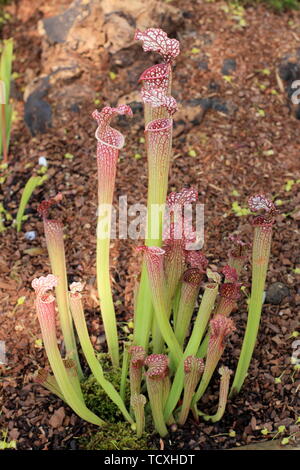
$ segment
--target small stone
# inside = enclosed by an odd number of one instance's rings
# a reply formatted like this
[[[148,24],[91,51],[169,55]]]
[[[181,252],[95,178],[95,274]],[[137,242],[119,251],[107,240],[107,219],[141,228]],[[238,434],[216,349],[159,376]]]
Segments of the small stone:
[[[54,414],[51,417],[49,421],[49,424],[54,428],[59,428],[62,424],[65,417],[65,412],[64,407],[60,407],[59,409],[55,410]]]
[[[20,435],[20,434],[17,428],[13,428],[9,433],[9,436],[11,440],[18,440],[18,439]]]
[[[287,298],[290,294],[289,290],[287,286],[280,282],[276,282],[272,284],[271,284],[267,290],[266,292],[265,303],[273,304],[274,305],[279,305],[286,296]]]
[[[25,236],[26,240],[31,241],[35,240],[36,236],[36,232],[34,231],[29,231],[25,233]]]
[[[230,75],[232,71],[236,70],[237,64],[236,65],[236,60],[232,58],[229,58],[224,60],[223,65],[221,72],[224,75]]]
[[[45,156],[40,156],[38,162],[38,163],[40,166],[44,166],[47,167],[48,165],[48,164],[47,160]]]

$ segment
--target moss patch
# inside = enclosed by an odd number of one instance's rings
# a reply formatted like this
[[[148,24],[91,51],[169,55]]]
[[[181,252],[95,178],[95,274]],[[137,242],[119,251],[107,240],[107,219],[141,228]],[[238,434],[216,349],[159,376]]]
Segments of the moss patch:
[[[113,403],[106,393],[100,386],[94,377],[92,375],[81,383],[86,406],[102,419],[111,423],[115,423],[124,419],[122,414],[118,407]],[[108,354],[98,354],[97,357],[103,368],[105,378],[114,386],[117,391],[119,391],[119,387],[121,375],[121,369],[117,369],[113,368]],[[126,388],[125,403],[128,408],[130,398],[130,392],[129,387]]]
[[[153,445],[149,445],[149,435],[145,434],[145,436],[139,439],[137,439],[135,431],[133,431],[128,423],[120,422],[118,423],[110,424],[101,428],[98,432],[90,436],[80,439],[79,442],[81,449],[90,450],[157,450]]]

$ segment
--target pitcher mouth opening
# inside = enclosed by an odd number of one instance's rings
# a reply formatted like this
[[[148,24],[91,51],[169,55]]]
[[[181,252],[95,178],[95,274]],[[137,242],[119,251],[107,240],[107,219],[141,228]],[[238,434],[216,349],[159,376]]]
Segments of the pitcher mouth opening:
[[[46,294],[42,294],[40,298],[40,301],[45,304],[49,304],[53,302],[54,302],[55,298],[53,295],[54,294],[48,293],[44,293]]]
[[[167,79],[168,77],[170,68],[168,64],[157,64],[150,67],[143,72],[138,81],[140,82],[145,81],[150,81]],[[153,74],[151,73],[154,72]]]
[[[116,137],[116,142],[118,139],[118,143],[116,144],[111,143],[102,138],[98,135],[100,133],[100,129],[99,126],[96,130],[95,135],[96,140],[102,144],[107,146],[113,149],[118,150],[122,149],[125,143],[125,139],[123,135],[118,130],[114,129],[111,128],[114,134],[115,139]]]
[[[145,131],[154,132],[168,130],[173,127],[172,126],[173,120],[169,118],[164,118],[155,120],[149,122],[145,129]]]

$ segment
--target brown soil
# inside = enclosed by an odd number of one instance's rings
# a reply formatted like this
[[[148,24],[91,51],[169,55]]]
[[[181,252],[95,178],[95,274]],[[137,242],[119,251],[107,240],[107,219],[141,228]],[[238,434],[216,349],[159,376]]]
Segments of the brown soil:
[[[184,427],[173,432],[162,444],[165,449],[224,449],[269,439],[260,432],[265,427],[274,433],[281,424],[287,428],[281,437],[299,434],[299,425],[295,424],[300,413],[299,392],[299,374],[291,364],[293,333],[299,326],[299,309],[300,299],[299,276],[294,270],[300,266],[299,237],[300,202],[299,183],[286,192],[285,185],[287,180],[299,178],[300,125],[289,109],[286,97],[280,92],[276,79],[276,67],[284,55],[300,47],[300,13],[293,12],[277,15],[263,6],[245,9],[246,27],[223,2],[210,3],[175,0],[171,3],[184,11],[184,22],[178,33],[182,51],[174,72],[174,95],[179,103],[202,98],[217,98],[228,105],[229,113],[211,109],[190,123],[181,111],[175,125],[174,154],[170,188],[179,190],[185,185],[194,185],[199,191],[201,202],[205,203],[205,251],[211,266],[220,267],[224,265],[230,244],[226,237],[234,231],[247,229],[247,218],[235,216],[231,208],[234,200],[244,207],[249,196],[260,191],[282,201],[275,229],[267,285],[280,281],[288,287],[289,295],[279,305],[265,304],[257,345],[246,382],[241,395],[229,401],[226,414],[219,424],[196,423],[190,418]],[[104,104],[115,105],[121,97],[137,89],[137,79],[147,63],[151,66],[151,57],[139,53],[132,65],[118,68],[115,81],[96,72],[89,79],[95,93],[78,112],[64,111],[49,132],[32,138],[23,121],[23,101],[15,101],[18,118],[14,126],[10,151],[10,164],[1,199],[6,210],[15,218],[24,183],[38,166],[38,157],[45,156],[49,162],[48,181],[35,191],[27,211],[28,218],[19,234],[7,223],[7,230],[1,234],[1,313],[0,340],[6,341],[8,363],[0,369],[1,405],[0,428],[8,428],[10,438],[17,440],[18,449],[74,449],[78,447],[77,438],[90,427],[75,415],[62,402],[33,382],[32,376],[35,370],[46,363],[44,352],[37,341],[41,336],[33,305],[32,278],[50,272],[42,226],[36,211],[37,203],[61,190],[65,196],[62,214],[66,228],[66,247],[69,280],[82,279],[87,282],[86,309],[90,331],[96,349],[104,350],[103,331],[95,298],[95,271],[96,173],[94,123],[90,118],[96,96]],[[126,145],[122,153],[118,169],[116,197],[126,194],[129,202],[144,202],[146,197],[146,165],[144,146],[138,139],[143,136],[142,108],[135,102],[133,123],[120,121],[118,127],[126,136]],[[14,70],[21,75],[16,80],[16,89],[21,93],[28,68],[38,76],[41,66],[41,39],[36,32],[37,21],[43,14],[36,1],[30,1],[24,20],[14,18],[2,28],[3,38],[13,36],[16,42]],[[139,260],[131,241],[112,242],[112,279],[119,324],[132,317],[132,294],[139,267]],[[237,329],[228,346],[222,362],[234,369],[238,357],[246,319],[245,302],[241,302],[241,308],[233,314]],[[214,411],[218,395],[217,381],[212,383],[200,407],[207,412]],[[225,59],[235,59],[236,69],[224,76],[221,72]],[[37,232],[36,240],[30,242],[25,239],[25,233],[32,230]],[[25,302],[17,307],[17,299],[26,296]],[[51,419],[55,414],[61,416],[63,406],[63,420]],[[66,152],[74,155],[73,161],[64,158]],[[133,158],[136,153],[142,154],[141,160]],[[244,280],[249,283],[249,268]],[[194,149],[196,157],[188,155]],[[273,380],[280,376],[281,384]],[[137,55],[134,49],[127,54]]]

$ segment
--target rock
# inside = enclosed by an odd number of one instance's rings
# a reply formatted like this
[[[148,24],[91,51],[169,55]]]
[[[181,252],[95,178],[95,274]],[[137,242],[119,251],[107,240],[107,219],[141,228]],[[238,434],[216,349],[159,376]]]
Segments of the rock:
[[[235,70],[236,70],[237,65],[236,60],[232,58],[229,58],[224,60],[221,72],[224,75],[231,75],[231,72]]]
[[[63,111],[78,112],[83,104],[90,103],[95,92],[89,84],[94,82],[101,75],[105,75],[112,66],[118,68],[125,67],[139,58],[141,47],[134,39],[134,33],[137,28],[143,30],[152,25],[158,25],[170,35],[174,35],[183,21],[182,11],[171,5],[155,0],[131,0],[127,3],[122,0],[75,0],[62,12],[63,6],[57,4],[56,10],[52,7],[49,12],[43,10],[44,18],[38,22],[38,30],[42,37],[41,74],[38,78],[28,74],[24,96],[25,106],[25,121],[32,135],[45,132],[51,126],[59,125],[61,117]]]
[[[51,427],[56,428],[60,427],[62,424],[65,417],[65,412],[64,407],[61,407],[56,410],[49,420],[49,423]]]
[[[183,21],[182,15],[180,10],[170,5],[162,3],[156,0],[150,0],[146,3],[141,0],[132,0],[128,3],[121,0],[75,0],[63,13],[39,21],[39,31],[44,36],[43,47],[43,72],[49,74],[62,65],[71,68],[75,66],[84,71],[92,66],[100,69],[107,68],[108,54],[114,54],[137,43],[134,39],[135,28],[144,29],[153,24],[157,24],[169,34],[176,32],[179,23]],[[93,60],[89,65],[86,59]]]
[[[208,59],[209,58],[205,57],[201,59],[196,62],[196,67],[201,70],[206,71],[210,70],[209,69],[208,64]]]
[[[214,92],[219,90],[220,88],[220,84],[215,81],[216,80],[211,80],[209,83],[209,90],[214,91]]]
[[[296,81],[300,80],[300,48],[295,51],[283,57],[280,62],[277,71],[277,81],[280,88],[282,92],[286,94],[287,104],[289,108],[297,119],[300,119],[300,97],[299,90],[298,90],[292,86]],[[292,99],[293,95],[298,99],[298,103],[293,103]],[[299,85],[297,88],[299,89]]]
[[[43,19],[43,25],[48,41],[52,44],[58,43],[62,43],[66,41],[68,34],[76,19],[80,15],[82,19],[89,14],[88,8],[88,4],[82,4],[81,0],[76,0],[64,13],[48,18]]]
[[[271,284],[267,290],[266,293],[265,299],[265,303],[274,304],[272,305],[277,305],[281,304],[281,303],[285,297],[289,297],[290,293],[288,287],[283,284],[284,283],[278,282],[274,282],[276,283]]]
[[[34,231],[29,231],[25,233],[25,239],[29,241],[32,241],[36,239],[36,232]]]
[[[233,115],[238,107],[233,103],[228,101],[226,102],[215,97],[210,98],[196,98],[189,100],[183,102],[175,116],[176,116],[176,121],[184,120],[187,123],[192,123],[196,125],[200,124],[205,114],[208,110],[212,110],[224,113],[224,114]]]
[[[48,162],[45,156],[40,156],[38,160],[38,164],[41,166],[49,167],[48,166]]]
[[[15,440],[17,441],[20,435],[20,433],[17,428],[13,428],[9,433],[9,436],[11,440]]]
[[[35,85],[35,87],[31,93],[28,91],[29,95],[26,100],[26,90],[24,97],[25,101],[24,112],[24,120],[30,131],[33,136],[39,133],[45,133],[51,125],[52,116],[52,112],[51,107],[48,102],[42,98],[46,97],[50,86],[49,83],[49,77],[43,77],[39,79]]]

